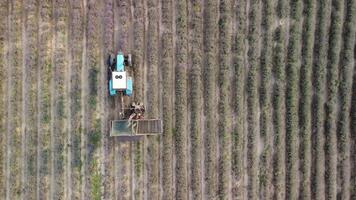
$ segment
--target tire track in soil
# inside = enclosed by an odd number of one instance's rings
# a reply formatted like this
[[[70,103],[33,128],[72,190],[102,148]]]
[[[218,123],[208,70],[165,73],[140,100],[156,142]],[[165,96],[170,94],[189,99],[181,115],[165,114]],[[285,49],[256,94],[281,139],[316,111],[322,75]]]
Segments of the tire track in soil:
[[[159,79],[158,72],[158,67],[159,61],[158,57],[159,41],[159,7],[158,0],[153,0],[151,1],[147,1],[147,16],[148,24],[147,24],[146,57],[147,62],[145,88],[145,94],[147,98],[146,110],[147,110],[146,114],[147,118],[158,118],[159,116],[158,79]],[[145,156],[145,161],[147,177],[147,182],[145,186],[147,194],[147,199],[159,199],[159,138],[156,136],[147,136],[146,139],[147,143],[145,149],[148,152]]]
[[[68,28],[67,24],[68,10],[66,1],[62,0],[58,0],[53,3],[53,18],[54,28],[53,32],[54,36],[53,44],[54,50],[52,56],[52,63],[53,69],[51,89],[52,95],[52,115],[51,145],[52,149],[51,166],[51,175],[50,198],[58,199],[64,197],[64,175],[65,161],[64,157],[65,151],[65,138],[68,130],[62,127],[66,126],[65,120],[67,116],[66,110],[66,106],[65,83],[64,85],[66,71],[68,67],[67,64],[66,56]]]
[[[53,39],[52,20],[52,0],[47,2],[39,2],[39,36],[40,40],[38,46],[39,50],[38,64],[39,62],[38,85],[38,99],[39,97],[38,106],[38,138],[42,138],[38,141],[37,160],[38,164],[37,169],[37,198],[42,199],[48,199],[50,192],[50,158],[52,149],[51,146],[51,116],[52,94],[50,89],[52,70],[52,54],[53,48],[52,43]]]
[[[0,2],[0,30],[5,30],[0,32],[0,80],[2,80],[0,83],[0,94],[4,94],[0,96],[0,137],[0,198],[5,200],[6,188],[6,153],[7,149],[6,142],[7,138],[6,137],[6,124],[8,120],[6,119],[7,113],[6,104],[8,100],[8,96],[6,95],[8,86],[7,87],[8,78],[7,74],[8,68],[7,60],[8,42],[8,29],[7,25],[8,15],[8,6],[7,2]]]
[[[24,58],[23,71],[23,81],[24,80],[22,87],[22,93],[24,101],[23,102],[23,110],[22,121],[23,129],[22,136],[23,160],[24,164],[22,176],[23,199],[36,199],[37,185],[36,186],[37,173],[37,164],[36,160],[37,152],[37,127],[32,125],[36,124],[37,116],[37,79],[38,51],[37,47],[38,41],[38,22],[37,18],[38,8],[37,2],[32,0],[33,1],[27,1],[24,8],[23,33],[24,48],[23,51]]]
[[[136,88],[134,95],[135,101],[139,101],[143,102],[144,100],[143,92],[144,90],[143,86],[144,82],[143,72],[144,58],[144,51],[145,47],[144,43],[145,31],[145,19],[144,17],[145,13],[145,9],[143,4],[143,0],[133,0],[131,1],[133,8],[133,45],[132,54],[133,58],[134,78],[134,84]],[[133,185],[133,199],[143,199],[143,187],[144,189],[143,181],[144,183],[143,174],[143,165],[144,163],[143,152],[144,140],[138,141],[133,144],[133,155],[134,165],[132,166],[134,170]]]
[[[161,179],[162,187],[162,199],[173,199],[173,132],[173,117],[172,112],[173,108],[172,95],[173,97],[172,88],[173,83],[172,78],[173,74],[172,72],[173,66],[173,62],[172,58],[174,49],[173,48],[173,16],[172,14],[173,2],[170,0],[168,1],[161,1],[161,23],[160,27],[161,37],[161,58],[160,69],[162,80],[162,98],[163,110],[162,108],[163,115],[161,116],[163,120],[162,150],[161,152],[162,160],[162,170],[161,174],[162,180]]]
[[[120,141],[118,139],[116,144],[119,151],[115,154],[118,156],[118,162],[116,166],[118,171],[118,179],[120,180],[118,184],[118,190],[119,192],[118,197],[121,199],[130,199],[131,191],[131,176],[130,178],[131,172],[131,168],[130,161],[131,157],[130,150],[130,143],[132,142],[126,141]],[[117,37],[118,35],[116,46],[117,44],[117,50],[122,52],[125,54],[131,53],[130,42],[130,32],[131,22],[130,18],[131,14],[131,9],[130,0],[126,0],[124,1],[116,1],[116,5],[114,11],[116,12],[117,18],[116,16],[118,26]],[[124,97],[124,107],[131,103],[128,97]],[[117,98],[121,98],[120,96]]]
[[[23,191],[21,187],[21,174],[23,166],[23,163],[21,159],[21,121],[20,121],[22,114],[22,95],[17,95],[22,93],[21,85],[22,87],[22,80],[21,82],[23,60],[22,55],[23,43],[21,35],[22,33],[22,26],[23,14],[22,16],[23,6],[21,1],[13,1],[9,3],[10,20],[9,18],[9,54],[10,54],[8,66],[10,68],[9,72],[8,93],[9,98],[8,107],[8,118],[9,120],[7,134],[8,141],[7,143],[8,149],[7,156],[7,184],[6,199],[15,198],[21,198]]]
[[[102,47],[103,55],[102,53],[104,63],[103,64],[102,69],[101,83],[103,87],[101,89],[101,102],[103,107],[102,110],[103,114],[102,119],[102,134],[104,135],[103,140],[103,155],[102,155],[104,159],[103,164],[104,164],[103,181],[104,186],[103,191],[103,199],[114,199],[114,168],[113,170],[114,164],[113,139],[109,137],[110,133],[109,126],[110,128],[110,122],[109,120],[113,119],[113,113],[109,111],[109,108],[112,108],[113,100],[110,98],[108,98],[108,91],[107,84],[108,86],[107,64],[106,62],[109,54],[113,53],[114,20],[113,15],[113,0],[105,0],[102,7],[103,11],[103,16],[102,21],[103,27],[100,29],[103,31],[102,36],[103,36],[102,41],[103,42]]]
[[[68,25],[69,33],[69,44],[72,46],[68,46],[68,66],[67,77],[68,86],[67,91],[69,95],[67,112],[68,116],[67,122],[68,124],[68,137],[67,164],[68,162],[67,171],[67,197],[70,199],[76,199],[80,198],[81,188],[81,183],[80,179],[81,173],[81,136],[82,132],[81,99],[81,82],[82,64],[83,44],[82,40],[83,32],[83,8],[81,2],[73,0],[69,2],[69,13],[70,13]]]

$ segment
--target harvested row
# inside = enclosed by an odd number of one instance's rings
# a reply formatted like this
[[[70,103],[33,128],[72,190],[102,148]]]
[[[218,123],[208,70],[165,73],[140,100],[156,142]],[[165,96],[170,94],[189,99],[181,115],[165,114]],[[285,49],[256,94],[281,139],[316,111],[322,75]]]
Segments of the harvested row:
[[[22,1],[13,1],[9,3],[10,12],[9,37],[9,55],[8,72],[9,80],[7,89],[9,98],[7,108],[8,119],[7,140],[7,160],[6,169],[7,173],[6,178],[6,199],[17,199],[24,197],[21,188],[21,176],[23,165],[23,159],[21,156],[21,151],[22,147],[21,144],[22,120],[22,104],[23,100],[21,95],[22,91],[22,84],[23,76],[22,78],[23,69],[22,71],[23,63],[23,53],[22,26],[22,18],[23,6]]]
[[[158,57],[159,39],[159,13],[158,0],[147,1],[148,16],[147,39],[147,78],[146,95],[148,102],[148,107],[147,118],[155,118],[159,117],[159,113],[158,82],[159,77],[158,74],[158,67],[159,61]],[[145,188],[147,193],[147,199],[159,199],[159,138],[153,136],[151,137],[147,137],[147,141],[146,145],[147,151],[147,156],[146,160],[147,164],[146,171],[147,169],[147,180]]]
[[[112,101],[109,100],[108,94],[107,83],[108,85],[107,78],[108,75],[105,69],[100,71],[102,78],[100,82],[102,84],[101,89],[101,93],[99,94],[101,97],[99,101],[101,101],[103,107],[102,108],[103,115],[101,119],[102,139],[102,153],[103,159],[101,164],[104,168],[103,170],[102,185],[103,183],[102,189],[103,199],[114,199],[115,188],[114,187],[114,169],[115,165],[114,163],[113,140],[109,136],[109,120],[112,119],[112,113],[108,112],[112,108],[111,105]],[[114,21],[113,14],[114,16],[113,7],[113,0],[106,0],[103,2],[102,13],[103,11],[101,23],[106,25],[101,27],[102,33],[102,42],[101,46],[102,50],[103,68],[107,67],[107,63],[108,55],[113,52]]]
[[[289,39],[286,72],[287,85],[286,86],[286,142],[287,146],[286,151],[287,155],[286,160],[286,198],[291,199],[298,199],[298,180],[299,174],[298,167],[299,169],[298,154],[298,137],[299,133],[298,128],[298,93],[299,73],[298,75],[300,64],[301,45],[300,40],[301,40],[302,20],[302,1],[292,1],[290,7],[291,5],[290,14],[290,22]]]
[[[245,128],[244,124],[245,120],[245,101],[244,94],[245,84],[243,84],[245,81],[245,51],[246,53],[245,40],[247,27],[246,26],[246,3],[244,0],[235,1],[233,7],[235,11],[235,18],[233,26],[234,28],[233,38],[234,38],[232,50],[233,58],[233,64],[235,73],[233,78],[234,82],[231,87],[236,91],[233,102],[235,115],[235,120],[234,125],[236,122],[232,136],[231,153],[232,158],[231,162],[232,178],[232,199],[243,199],[245,195],[244,182],[245,181],[244,176],[245,176],[244,172],[245,132]]]
[[[340,109],[340,113],[338,117],[337,127],[338,143],[338,164],[339,162],[338,173],[339,175],[338,180],[340,181],[337,185],[341,186],[341,191],[336,195],[342,199],[350,199],[350,177],[351,173],[350,158],[350,112],[351,102],[353,69],[355,60],[354,61],[355,28],[355,22],[356,18],[355,14],[356,8],[356,2],[352,0],[348,0],[345,5],[346,15],[343,33],[343,49],[341,53],[340,60],[340,76],[339,80],[340,82],[339,89]],[[355,187],[354,182],[352,187]]]
[[[311,177],[311,115],[310,108],[311,110],[312,88],[312,78],[313,56],[314,38],[315,26],[316,6],[313,0],[305,1],[304,8],[305,18],[303,28],[302,59],[302,63],[300,71],[300,91],[299,114],[300,136],[301,158],[300,156],[301,174],[299,196],[304,199],[311,199],[311,187],[310,183]]]
[[[6,161],[6,149],[7,151],[6,144],[6,124],[7,120],[6,119],[7,115],[6,111],[7,95],[6,96],[8,78],[7,73],[7,53],[8,49],[7,44],[8,34],[7,30],[8,10],[8,6],[7,2],[0,2],[0,30],[5,30],[0,32],[0,80],[2,80],[0,83],[0,94],[4,94],[0,96],[0,136],[0,198],[5,200],[6,184],[6,175],[5,171]]]
[[[39,39],[39,56],[38,61],[39,65],[38,88],[39,88],[38,95],[39,100],[38,111],[38,139],[38,153],[37,160],[38,164],[37,173],[37,198],[42,199],[50,199],[50,169],[51,165],[50,162],[52,153],[51,142],[51,105],[52,94],[50,90],[50,86],[52,78],[52,72],[53,68],[52,59],[53,45],[52,47],[53,33],[53,28],[51,23],[53,14],[52,13],[52,1],[41,1],[39,5]]]
[[[87,49],[85,60],[86,58],[86,66],[84,66],[84,82],[87,83],[88,87],[84,87],[84,92],[87,97],[83,99],[84,119],[83,129],[86,139],[85,149],[84,172],[87,177],[84,183],[84,199],[101,199],[102,194],[101,187],[101,179],[102,177],[100,171],[100,150],[102,133],[101,135],[101,117],[100,112],[101,108],[98,102],[100,76],[100,44],[101,40],[100,33],[100,26],[101,22],[99,17],[100,5],[97,1],[89,0],[88,2],[86,34],[87,41],[86,46],[83,47]]]
[[[173,16],[172,12],[173,4],[171,0],[161,1],[161,13],[162,11],[161,25],[160,29],[162,30],[161,41],[161,61],[160,68],[162,80],[162,97],[163,111],[162,119],[163,117],[162,153],[162,187],[163,191],[162,199],[173,199],[173,132],[173,103],[172,99],[173,81],[173,59],[172,59],[174,51],[173,46]]]
[[[350,121],[353,122],[355,122],[356,120],[356,72],[355,61],[354,63],[353,83],[352,88],[352,96],[351,107],[350,114],[351,112],[351,117]],[[356,197],[356,172],[355,170],[351,170],[351,176],[350,185],[351,189],[350,193],[350,199],[355,199]],[[351,123],[350,125],[351,129],[351,136],[350,134],[351,140],[351,145],[356,145],[356,123]],[[351,157],[351,166],[356,166],[356,148],[351,148],[351,153],[350,151]],[[354,62],[356,59],[356,51],[354,54]]]
[[[259,175],[258,164],[258,154],[257,150],[259,133],[258,132],[259,123],[258,104],[258,78],[259,60],[260,48],[259,44],[260,28],[261,21],[260,4],[259,0],[251,0],[250,3],[250,9],[248,14],[249,18],[248,35],[248,45],[249,43],[248,56],[249,70],[247,76],[247,121],[248,125],[247,130],[248,130],[247,137],[247,172],[248,178],[247,195],[248,199],[258,199],[258,193],[259,189],[258,180]]]
[[[191,68],[188,72],[190,73],[189,79],[191,90],[190,94],[187,94],[191,97],[190,132],[190,138],[191,148],[190,152],[191,156],[190,175],[190,179],[189,180],[192,193],[191,194],[190,199],[202,199],[202,168],[202,147],[203,149],[202,143],[203,135],[201,123],[202,113],[202,83],[201,78],[202,74],[203,54],[203,1],[195,1],[191,0],[189,6],[191,9],[190,14],[189,29],[189,42],[190,50],[191,59],[190,57]]]
[[[219,67],[220,65],[219,74],[219,120],[218,124],[219,138],[219,161],[218,176],[219,180],[218,187],[218,194],[220,199],[228,199],[230,195],[231,177],[231,156],[230,152],[231,148],[231,126],[230,115],[231,117],[229,101],[230,102],[229,95],[230,97],[230,80],[231,48],[231,44],[232,20],[232,9],[231,11],[232,1],[230,0],[222,0],[220,2],[219,9],[220,13],[219,18]]]
[[[67,42],[67,36],[68,10],[66,1],[54,1],[53,5],[56,9],[53,10],[54,34],[54,48],[52,56],[52,66],[53,66],[51,86],[51,134],[51,172],[50,195],[50,199],[58,199],[63,197],[64,193],[64,172],[65,160],[64,156],[65,150],[65,138],[67,135],[67,129],[65,119],[67,116],[67,110],[66,108],[67,100],[65,92],[65,78],[67,67],[68,67],[67,62],[66,51],[68,43]]]
[[[326,180],[326,185],[325,190],[327,199],[337,199],[337,143],[336,126],[338,81],[338,71],[340,51],[341,49],[342,24],[344,13],[343,15],[344,1],[333,1],[332,6],[333,6],[331,14],[331,23],[329,35],[328,67],[327,68],[327,100],[325,108],[326,119],[325,126],[325,141],[326,169],[325,174]]]
[[[261,82],[259,92],[260,90],[260,107],[261,111],[260,124],[260,135],[263,141],[264,146],[260,158],[260,178],[259,182],[260,188],[260,196],[266,199],[271,199],[272,187],[271,189],[272,177],[272,155],[273,147],[272,122],[272,115],[271,96],[272,60],[272,51],[273,27],[272,25],[274,21],[274,1],[266,1],[262,7],[262,14],[264,17],[261,23],[262,29],[262,36],[263,40],[261,50]]]
[[[118,197],[125,199],[129,199],[131,194],[131,189],[130,185],[131,177],[130,155],[130,142],[122,142],[116,143],[116,147],[118,151],[116,151],[115,155],[117,159],[116,167],[118,171],[117,176],[117,180],[118,187],[117,189],[118,193]],[[124,53],[130,53],[130,28],[131,24],[130,17],[131,16],[130,9],[131,5],[129,0],[123,1],[116,1],[115,9],[114,10],[114,15],[116,13],[115,19],[117,19],[116,23],[118,24],[119,28],[116,33],[118,37],[117,38],[117,47],[115,54],[117,51],[121,51]]]
[[[37,199],[37,188],[36,184],[37,176],[36,174],[37,170],[37,139],[38,127],[34,126],[37,121],[37,96],[38,90],[37,83],[38,79],[37,74],[38,66],[37,68],[38,50],[37,46],[38,44],[38,32],[37,5],[36,1],[27,1],[24,12],[25,17],[24,22],[25,35],[24,52],[25,52],[23,73],[25,82],[23,82],[22,90],[23,99],[25,99],[23,106],[23,118],[22,120],[24,125],[23,140],[23,158],[24,164],[22,182],[22,187],[25,188],[23,196],[27,199]]]
[[[313,168],[312,183],[312,199],[325,199],[325,162],[324,145],[325,141],[324,134],[324,113],[325,91],[325,83],[326,73],[325,71],[327,63],[328,35],[328,21],[330,18],[330,0],[324,0],[319,3],[317,18],[317,28],[315,34],[315,38],[314,54],[315,64],[313,72],[313,85],[315,93],[313,98],[312,111],[312,130],[315,134],[314,138],[312,138],[314,149],[312,153],[314,156],[312,170]]]
[[[216,121],[216,84],[215,86],[216,81],[217,53],[216,43],[217,43],[218,24],[217,20],[218,6],[217,1],[211,0],[206,0],[204,3],[203,35],[204,34],[203,40],[204,46],[203,48],[204,52],[203,71],[204,105],[205,122],[204,145],[204,176],[205,188],[203,197],[206,199],[212,199],[216,198],[217,190],[217,178],[216,169],[217,163],[216,156],[217,148]],[[177,57],[182,57],[179,53]]]
[[[82,107],[81,102],[81,94],[82,90],[81,85],[82,61],[83,47],[83,10],[80,3],[76,1],[71,1],[70,4],[69,27],[69,45],[70,43],[69,52],[68,74],[67,81],[70,83],[67,89],[69,93],[68,105],[68,132],[69,136],[68,141],[69,145],[68,150],[68,161],[69,168],[67,173],[68,185],[68,198],[79,199],[81,194],[81,184],[80,180],[81,172],[81,136],[82,132],[81,115],[81,111]]]
[[[176,181],[175,185],[176,189],[176,199],[188,199],[188,193],[187,160],[187,100],[187,76],[188,54],[188,36],[187,32],[188,30],[187,5],[187,1],[180,1],[176,3],[176,46],[175,87],[175,115],[176,119],[175,124],[175,144],[176,166],[175,164]]]
[[[136,101],[144,101],[143,87],[144,77],[143,77],[144,51],[145,51],[144,46],[144,33],[145,25],[144,16],[145,8],[144,10],[143,0],[134,1],[132,1],[134,10],[133,29],[134,29],[133,33],[134,37],[133,42],[133,58],[135,61],[133,66],[134,70],[134,77],[135,75],[134,83],[136,88],[136,92],[134,94]],[[134,173],[134,181],[133,185],[135,186],[133,191],[135,199],[143,199],[143,192],[142,188],[144,188],[143,181],[143,167],[144,161],[143,156],[143,147],[144,145],[142,141],[139,141],[133,145],[134,161],[134,167],[133,165]]]
[[[285,199],[285,166],[285,115],[284,117],[285,109],[285,91],[284,93],[286,80],[285,77],[285,62],[286,58],[284,54],[286,50],[286,44],[287,20],[288,6],[286,0],[279,0],[276,9],[277,16],[279,17],[279,25],[276,30],[275,34],[275,38],[276,46],[274,47],[273,62],[273,73],[275,80],[273,87],[273,95],[272,99],[273,103],[273,116],[274,144],[273,170],[274,178],[273,176],[274,189],[274,198],[280,200]]]

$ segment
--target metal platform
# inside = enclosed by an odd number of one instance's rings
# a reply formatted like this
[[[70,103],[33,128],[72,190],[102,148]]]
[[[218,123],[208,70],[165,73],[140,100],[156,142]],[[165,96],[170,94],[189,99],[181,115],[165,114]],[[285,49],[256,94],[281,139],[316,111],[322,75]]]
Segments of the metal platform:
[[[123,137],[134,136],[153,135],[157,135],[162,133],[162,120],[156,119],[144,119],[140,120],[130,120],[132,121],[124,120],[117,120],[111,121],[110,137],[111,136],[116,136]]]

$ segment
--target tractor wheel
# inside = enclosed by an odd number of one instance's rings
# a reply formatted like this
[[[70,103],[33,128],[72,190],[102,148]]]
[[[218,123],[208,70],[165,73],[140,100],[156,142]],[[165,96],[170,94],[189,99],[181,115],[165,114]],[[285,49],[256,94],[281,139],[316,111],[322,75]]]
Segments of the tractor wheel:
[[[114,54],[110,54],[108,63],[110,68],[112,69],[115,64],[116,59]]]
[[[132,67],[132,56],[133,55],[129,54],[127,56],[127,62],[128,66]]]

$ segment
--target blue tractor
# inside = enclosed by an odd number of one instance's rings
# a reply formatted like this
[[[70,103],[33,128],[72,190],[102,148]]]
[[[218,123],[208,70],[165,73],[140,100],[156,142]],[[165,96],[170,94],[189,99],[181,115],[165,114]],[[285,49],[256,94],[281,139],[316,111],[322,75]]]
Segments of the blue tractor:
[[[108,63],[109,68],[108,71],[108,75],[109,79],[108,83],[109,89],[109,95],[111,96],[115,96],[119,93],[123,93],[121,95],[132,96],[133,90],[133,81],[131,76],[129,76],[129,75],[125,69],[125,67],[131,67],[132,65],[131,54],[125,55],[123,53],[119,52],[116,56],[112,55],[110,55]]]

